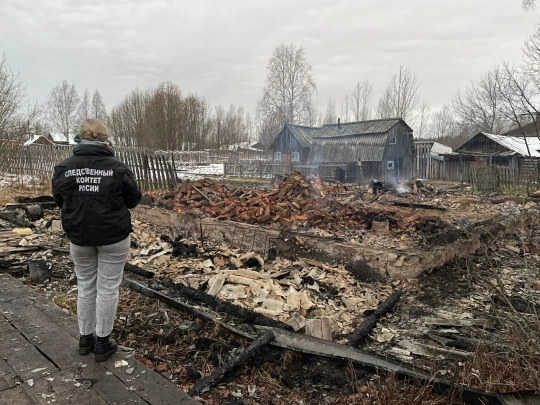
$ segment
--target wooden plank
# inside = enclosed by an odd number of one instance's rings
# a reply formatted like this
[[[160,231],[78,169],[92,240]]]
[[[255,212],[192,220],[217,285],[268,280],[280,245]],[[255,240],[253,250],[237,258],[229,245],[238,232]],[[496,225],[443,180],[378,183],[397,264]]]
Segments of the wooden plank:
[[[129,364],[128,368],[134,367],[134,372],[130,375],[125,372],[125,368],[118,368],[114,367],[115,359],[111,358],[104,363],[105,368],[111,372],[127,385],[134,388],[139,396],[152,405],[167,405],[171,404],[188,405],[200,405],[199,403],[180,390],[173,384],[141,363],[130,357],[131,353],[119,351],[117,358],[124,358]]]
[[[126,400],[123,402],[109,402],[105,400],[93,389],[89,389],[92,385],[91,381],[82,379],[75,373],[66,370],[52,374],[46,378],[35,380],[33,385],[22,384],[21,387],[34,404],[39,405],[61,404],[86,405],[104,405],[114,403],[118,404],[125,403],[133,403]],[[125,389],[123,395],[127,397]],[[108,378],[115,378],[111,376]],[[142,401],[137,403],[143,403]]]
[[[25,298],[46,317],[62,328],[66,332],[76,339],[79,339],[79,331],[73,316],[65,312],[55,304],[42,295],[38,293],[12,277],[8,275],[0,275],[0,305],[8,300],[17,300]]]
[[[7,389],[12,388],[17,386],[15,379],[16,374],[15,370],[11,367],[9,365],[5,359],[0,359],[0,391]]]
[[[31,371],[37,368],[44,368],[50,372],[55,372],[57,369],[53,363],[48,360],[16,330],[10,326],[10,329],[2,334],[0,338],[0,356],[5,359],[8,365],[23,379],[30,378],[40,378]]]
[[[70,367],[79,362],[80,358],[77,353],[78,341],[78,337],[76,338],[69,333],[58,333],[59,330],[64,330],[64,326],[54,320],[40,308],[36,307],[28,297],[35,294],[31,289],[6,274],[2,274],[0,280],[1,284],[0,291],[0,295],[3,299],[0,303],[0,310],[5,318],[32,344],[43,353],[60,368],[65,368]],[[17,283],[23,286],[16,289]],[[57,350],[60,346],[63,350]]]
[[[21,387],[9,389],[8,390],[0,391],[0,404],[5,404],[27,405],[31,405],[35,404],[33,403]]]
[[[77,396],[80,404],[106,403],[127,404],[139,403],[144,404],[170,404],[174,403],[190,405],[199,404],[174,385],[134,359],[129,361],[136,370],[132,375],[126,373],[124,368],[114,368],[114,362],[127,354],[122,352],[112,356],[103,366],[94,362],[92,354],[82,357],[77,354],[78,338],[78,330],[75,318],[65,313],[42,296],[8,275],[0,275],[0,328],[8,324],[10,329],[3,327],[0,336],[0,354],[8,358],[8,364],[27,378],[41,379],[31,372],[37,368],[47,367],[47,371],[59,372],[54,364],[48,361],[36,348],[42,352],[63,370],[78,370],[80,379],[92,382],[94,391],[107,402],[80,402],[92,400],[95,396],[91,393],[86,397]],[[18,351],[12,351],[20,345],[22,349]],[[19,330],[25,335],[28,341],[20,334]],[[10,319],[13,327],[4,318]],[[108,371],[113,374],[107,376]],[[87,367],[82,367],[83,362]]]
[[[88,381],[93,383],[92,388],[100,397],[104,399],[110,404],[139,404],[137,403],[148,404],[138,394],[122,381],[100,364],[94,362],[90,357],[86,367],[81,369],[79,373],[79,381],[82,383]],[[119,372],[125,373],[126,368],[119,369]],[[113,356],[118,360],[117,354]]]

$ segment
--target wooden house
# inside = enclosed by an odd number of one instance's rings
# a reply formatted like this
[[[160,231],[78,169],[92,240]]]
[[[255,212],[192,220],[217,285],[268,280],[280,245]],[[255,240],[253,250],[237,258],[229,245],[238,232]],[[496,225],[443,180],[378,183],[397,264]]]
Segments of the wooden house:
[[[373,179],[397,181],[402,180],[408,180],[413,174],[413,159],[415,152],[414,146],[413,131],[402,119],[397,118],[393,119],[382,119],[348,123],[341,123],[325,125],[314,134],[307,162],[310,165],[318,165],[320,178],[348,181],[368,182]]]
[[[471,167],[491,165],[506,167],[512,170],[515,176],[528,175],[537,173],[538,165],[540,161],[540,140],[536,137],[520,137],[482,133],[478,133],[455,150],[460,155],[461,159],[471,160]]]
[[[49,136],[41,135],[35,135],[30,139],[23,143],[25,147],[32,147],[51,146],[55,146],[55,142],[48,137]]]
[[[273,141],[270,147],[273,153],[273,163],[286,165],[291,164],[298,164],[302,165],[306,163],[314,134],[319,128],[289,124],[285,124],[283,128]]]

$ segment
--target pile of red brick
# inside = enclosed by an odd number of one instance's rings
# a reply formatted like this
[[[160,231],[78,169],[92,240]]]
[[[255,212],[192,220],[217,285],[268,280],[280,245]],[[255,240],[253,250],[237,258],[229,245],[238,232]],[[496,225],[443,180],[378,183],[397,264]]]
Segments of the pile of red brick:
[[[391,227],[400,228],[401,218],[395,218],[396,213],[379,208],[367,210],[345,202],[341,202],[333,197],[325,197],[322,191],[328,187],[314,177],[308,180],[300,172],[293,172],[270,191],[222,185],[210,179],[183,182],[175,192],[163,197],[162,202],[171,208],[180,211],[199,212],[214,218],[254,224],[257,223],[280,229],[288,227],[295,222],[333,231],[337,231],[343,228],[364,229],[369,228],[373,219],[384,216],[390,220]]]

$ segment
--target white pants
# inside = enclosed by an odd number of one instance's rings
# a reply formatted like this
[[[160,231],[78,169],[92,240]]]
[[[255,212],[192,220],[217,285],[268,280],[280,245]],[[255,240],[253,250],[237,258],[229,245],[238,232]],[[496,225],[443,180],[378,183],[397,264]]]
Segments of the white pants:
[[[88,335],[96,332],[96,336],[105,337],[110,335],[113,327],[118,303],[119,289],[123,275],[123,270],[129,254],[130,244],[130,236],[115,244],[95,247],[81,246],[70,243],[70,250],[74,262],[78,288],[78,301],[77,305],[78,323],[81,335]]]

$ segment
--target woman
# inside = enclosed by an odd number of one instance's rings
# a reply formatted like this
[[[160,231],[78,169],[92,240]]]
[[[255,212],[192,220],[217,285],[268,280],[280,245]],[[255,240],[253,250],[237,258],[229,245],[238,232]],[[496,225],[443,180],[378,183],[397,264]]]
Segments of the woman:
[[[52,186],[54,199],[62,212],[62,224],[70,243],[70,251],[74,262],[78,288],[78,299],[77,308],[80,333],[79,354],[84,355],[93,351],[98,362],[107,360],[117,349],[117,342],[110,338],[118,304],[119,288],[122,279],[124,266],[128,257],[130,245],[131,219],[128,209],[136,207],[142,196],[133,174],[123,163],[114,157],[114,151],[110,148],[108,128],[98,119],[86,119],[81,123],[79,134],[74,138],[77,143],[73,151],[73,156],[65,160],[55,167]],[[96,331],[97,339],[93,337]]]

